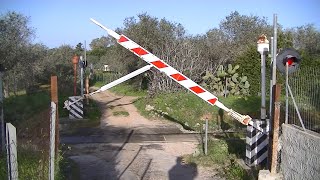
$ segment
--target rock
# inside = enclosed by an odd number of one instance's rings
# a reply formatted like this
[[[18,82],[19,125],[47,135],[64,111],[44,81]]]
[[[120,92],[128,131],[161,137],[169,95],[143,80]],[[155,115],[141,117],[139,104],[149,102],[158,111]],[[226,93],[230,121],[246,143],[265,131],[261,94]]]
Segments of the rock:
[[[146,111],[150,111],[154,110],[154,107],[150,105],[146,105],[145,109]]]
[[[200,155],[200,152],[198,148],[196,148],[192,155],[194,156],[192,157],[196,157]]]

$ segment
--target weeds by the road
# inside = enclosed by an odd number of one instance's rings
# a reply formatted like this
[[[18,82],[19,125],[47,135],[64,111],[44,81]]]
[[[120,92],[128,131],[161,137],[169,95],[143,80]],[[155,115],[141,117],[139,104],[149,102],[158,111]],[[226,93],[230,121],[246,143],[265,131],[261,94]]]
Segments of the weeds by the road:
[[[4,100],[4,114],[6,122],[10,122],[14,125],[16,125],[21,121],[29,118],[33,115],[38,113],[47,108],[50,106],[50,96],[48,92],[42,91],[44,92],[40,92],[30,95],[24,94],[17,96],[12,96]]]
[[[31,149],[27,149],[19,146],[17,154],[18,160],[18,171],[19,179],[31,179],[38,180],[47,179],[49,175],[48,173],[49,171],[49,158],[47,158],[47,161],[43,161],[42,155],[43,156],[48,157],[48,155],[42,153],[45,153],[43,152],[37,152]],[[57,180],[61,180],[65,179],[66,175],[63,171],[68,165],[66,162],[66,158],[65,160],[59,152],[58,156],[55,161],[55,179]],[[7,165],[6,154],[0,154],[0,179],[7,179],[8,175],[7,174]]]
[[[129,113],[126,111],[116,111],[112,112],[113,116],[125,116],[125,117],[129,116]]]
[[[254,177],[251,177],[249,173],[236,163],[236,159],[244,156],[245,148],[245,144],[243,140],[226,140],[220,139],[222,140],[208,140],[208,151],[207,155],[204,155],[203,150],[203,145],[198,145],[199,153],[190,155],[186,155],[184,158],[187,163],[195,163],[202,166],[214,168],[220,172],[221,176],[226,177],[226,179],[239,180],[243,180],[254,179]]]

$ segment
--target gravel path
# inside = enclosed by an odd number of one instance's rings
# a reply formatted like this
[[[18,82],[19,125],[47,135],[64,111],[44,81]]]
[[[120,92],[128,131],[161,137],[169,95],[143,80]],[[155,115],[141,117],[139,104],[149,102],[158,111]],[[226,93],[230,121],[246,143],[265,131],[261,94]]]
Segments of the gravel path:
[[[108,91],[97,94],[92,98],[98,102],[102,112],[100,127],[95,128],[94,132],[87,136],[81,135],[70,137],[62,137],[61,140],[70,145],[71,149],[67,154],[77,164],[80,170],[80,180],[95,180],[114,179],[133,180],[138,179],[153,180],[164,180],[168,179],[173,180],[188,180],[197,179],[201,180],[212,179],[222,179],[217,176],[217,172],[206,168],[200,167],[195,164],[184,164],[181,160],[182,155],[194,153],[199,141],[198,137],[191,137],[183,140],[179,135],[183,133],[180,127],[172,122],[161,120],[149,120],[140,115],[135,107],[132,103],[135,99],[134,97],[122,96],[118,96]],[[125,111],[130,114],[127,116],[113,116],[114,111]],[[171,137],[170,141],[165,137]],[[87,130],[92,132],[92,129]]]

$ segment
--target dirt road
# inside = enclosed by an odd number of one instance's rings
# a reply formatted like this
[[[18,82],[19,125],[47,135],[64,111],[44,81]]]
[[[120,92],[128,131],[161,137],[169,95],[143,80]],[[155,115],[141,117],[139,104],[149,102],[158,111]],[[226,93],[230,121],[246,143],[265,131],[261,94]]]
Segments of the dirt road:
[[[132,104],[135,98],[126,96],[118,96],[109,92],[104,92],[96,95],[92,98],[98,102],[102,112],[100,127],[94,128],[82,129],[81,133],[76,135],[61,137],[61,142],[69,145],[71,149],[68,153],[69,157],[78,165],[80,172],[80,179],[87,180],[121,179],[126,180],[144,179],[147,180],[163,180],[167,179],[174,180],[188,180],[197,179],[201,180],[212,179],[220,179],[215,171],[207,168],[200,167],[195,164],[187,165],[181,162],[181,156],[187,154],[191,154],[195,152],[200,139],[196,135],[190,134],[184,134],[179,126],[171,122],[162,120],[149,120],[140,115],[134,105]],[[129,116],[119,115],[115,116],[116,112],[128,112]]]

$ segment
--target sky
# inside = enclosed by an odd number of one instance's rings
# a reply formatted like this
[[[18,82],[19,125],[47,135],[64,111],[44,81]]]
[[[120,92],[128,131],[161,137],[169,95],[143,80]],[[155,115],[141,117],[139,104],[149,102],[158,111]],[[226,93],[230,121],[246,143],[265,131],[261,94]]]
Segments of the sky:
[[[0,0],[0,14],[4,14],[9,11],[14,11],[30,17],[30,26],[34,28],[36,36],[33,43],[42,43],[50,48],[54,48],[67,44],[74,47],[80,42],[86,41],[87,47],[93,39],[98,38],[107,34],[88,19],[93,18],[112,30],[123,27],[124,19],[128,17],[137,17],[138,14],[145,13],[151,16],[160,19],[164,18],[172,22],[181,23],[189,34],[193,35],[202,34],[213,28],[218,27],[220,22],[233,11],[237,11],[242,15],[252,15],[263,16],[267,18],[271,25],[273,21],[273,14],[277,14],[279,23],[285,28],[295,27],[305,25],[310,23],[315,24],[316,28],[320,30],[320,0],[216,0],[112,0],[93,0],[89,1],[73,0],[53,0],[49,1],[41,0]]]

